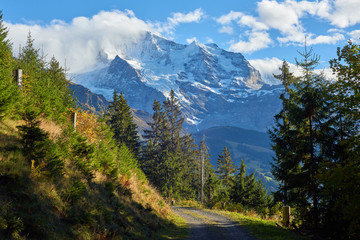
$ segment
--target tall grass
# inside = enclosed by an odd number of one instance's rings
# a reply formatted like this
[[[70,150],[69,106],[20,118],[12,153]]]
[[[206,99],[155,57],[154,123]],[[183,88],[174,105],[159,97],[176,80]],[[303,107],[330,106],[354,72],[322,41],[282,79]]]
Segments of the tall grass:
[[[294,232],[289,229],[283,228],[277,225],[275,220],[265,220],[258,216],[254,213],[249,213],[245,214],[241,213],[225,211],[217,210],[211,210],[217,213],[228,217],[238,222],[242,226],[243,226],[248,230],[250,234],[254,236],[259,240],[307,240],[309,239]]]

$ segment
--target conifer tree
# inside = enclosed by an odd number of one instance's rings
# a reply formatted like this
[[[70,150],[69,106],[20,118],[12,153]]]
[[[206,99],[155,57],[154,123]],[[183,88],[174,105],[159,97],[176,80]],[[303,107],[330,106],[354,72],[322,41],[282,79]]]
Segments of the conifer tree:
[[[292,206],[304,205],[306,197],[304,191],[299,190],[302,185],[302,179],[297,177],[301,172],[301,167],[298,159],[295,155],[295,150],[298,145],[296,135],[297,133],[293,117],[297,110],[297,105],[295,102],[297,94],[295,87],[294,87],[299,80],[294,77],[292,73],[290,73],[288,64],[285,60],[280,68],[281,73],[278,75],[274,75],[274,77],[280,80],[284,87],[283,93],[281,93],[280,98],[282,102],[282,109],[279,113],[275,115],[275,125],[269,132],[273,144],[272,147],[276,155],[274,159],[274,163],[272,165],[272,173],[279,182],[279,189],[275,195],[278,201],[282,201],[286,204],[292,203]]]
[[[233,202],[241,204],[244,208],[248,209],[252,209],[257,211],[265,215],[265,210],[269,205],[271,201],[271,197],[267,193],[267,191],[261,181],[256,179],[254,173],[246,177],[246,169],[245,171],[246,166],[243,159],[241,159],[241,163],[240,170],[235,179],[234,184],[230,191],[230,198]]]
[[[234,174],[237,170],[237,166],[235,165],[234,164],[229,151],[227,147],[225,145],[224,149],[217,160],[217,168],[215,172],[219,175],[219,177],[222,181],[226,189],[228,189],[231,187],[234,176]]]
[[[11,44],[7,38],[8,31],[3,22],[2,18],[3,16],[0,10],[0,119],[9,111],[14,104],[17,99],[18,93],[18,89],[13,78],[13,73],[12,75],[13,68],[13,64]]]
[[[173,91],[171,91],[169,96],[162,105],[155,100],[153,106],[154,111],[152,120],[149,124],[152,128],[149,130],[145,130],[144,138],[148,141],[143,153],[141,161],[142,168],[152,183],[162,191],[163,195],[168,198],[189,197],[194,197],[198,182],[194,179],[197,178],[197,156],[196,146],[191,136],[183,133],[182,125],[184,121],[180,108],[180,104]]]
[[[324,159],[322,152],[318,150],[322,148],[321,140],[324,133],[321,129],[322,123],[326,120],[328,113],[328,106],[324,98],[324,91],[326,83],[323,76],[314,73],[314,69],[319,63],[319,57],[313,54],[311,49],[308,51],[305,45],[305,51],[299,54],[304,58],[300,61],[296,61],[298,66],[302,67],[303,71],[303,81],[299,81],[296,87],[299,94],[298,98],[296,99],[298,108],[296,114],[295,119],[297,127],[297,138],[300,140],[295,151],[297,156],[301,158],[303,180],[306,179],[304,185],[306,189],[307,197],[311,199],[311,207],[307,217],[308,223],[317,230],[320,220],[320,189],[321,187],[318,178],[319,171]]]
[[[131,114],[131,109],[128,104],[122,93],[118,97],[118,93],[114,90],[113,100],[109,106],[107,114],[109,118],[108,122],[114,134],[114,138],[119,145],[124,144],[132,151],[135,156],[138,156],[139,152],[140,143],[139,138],[137,131],[137,125],[133,121],[132,112]]]
[[[280,191],[277,192],[277,196],[291,205],[296,206],[299,211],[304,224],[312,227],[316,229],[318,228],[320,212],[320,190],[321,186],[317,177],[324,160],[323,154],[320,150],[322,149],[322,139],[324,139],[324,131],[321,129],[328,116],[328,105],[325,99],[325,90],[326,83],[322,75],[315,74],[314,69],[317,65],[320,58],[312,53],[312,49],[308,50],[305,45],[305,52],[298,52],[304,58],[300,61],[296,60],[298,66],[302,68],[303,74],[300,80],[293,82],[290,87],[285,86],[288,96],[282,94],[283,110],[276,117],[276,126],[270,132],[276,156],[273,169],[274,176],[281,182]]]
[[[145,129],[143,136],[147,143],[144,147],[141,160],[141,167],[144,172],[147,176],[151,183],[158,187],[160,190],[164,188],[165,176],[166,176],[165,169],[165,160],[164,156],[166,153],[164,150],[168,137],[168,133],[166,120],[165,113],[159,101],[154,100],[153,106],[153,110],[152,121],[147,123],[152,129]]]
[[[23,69],[23,77],[22,98],[25,103],[25,108],[32,108],[27,110],[20,109],[22,115],[27,111],[34,111],[37,115],[41,115],[44,117],[51,118],[57,121],[62,120],[63,113],[65,113],[69,108],[74,106],[74,101],[68,86],[68,82],[66,78],[64,69],[60,67],[60,65],[57,60],[53,57],[48,64],[45,61],[45,57],[40,54],[40,50],[35,48],[34,44],[34,40],[29,32],[26,45],[23,47],[17,63],[19,68]]]

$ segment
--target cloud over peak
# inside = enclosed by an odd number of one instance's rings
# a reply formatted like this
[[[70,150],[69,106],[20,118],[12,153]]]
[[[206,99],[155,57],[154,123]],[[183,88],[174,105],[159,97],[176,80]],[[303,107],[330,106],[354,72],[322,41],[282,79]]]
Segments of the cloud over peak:
[[[55,56],[61,62],[67,61],[71,72],[83,72],[88,70],[95,66],[99,54],[112,59],[117,54],[121,54],[122,48],[128,43],[136,41],[142,37],[148,31],[172,35],[178,25],[183,23],[198,22],[204,16],[204,12],[200,8],[188,13],[175,13],[163,23],[158,23],[146,22],[136,17],[133,11],[129,10],[121,11],[117,10],[109,11],[102,11],[91,17],[76,17],[69,23],[59,20],[53,20],[49,24],[44,26],[36,24],[17,24],[5,23],[9,30],[9,37],[15,46],[24,45],[27,36],[30,31],[35,43],[38,48],[43,48],[46,53],[51,56]],[[16,55],[18,47],[14,48]]]

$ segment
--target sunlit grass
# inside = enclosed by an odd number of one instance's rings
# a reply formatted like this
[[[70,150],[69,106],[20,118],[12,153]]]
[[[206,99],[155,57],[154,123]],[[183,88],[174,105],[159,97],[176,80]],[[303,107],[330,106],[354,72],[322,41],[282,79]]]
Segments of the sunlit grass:
[[[241,213],[232,212],[216,210],[211,211],[228,217],[238,222],[242,226],[243,226],[248,230],[250,234],[254,236],[260,240],[289,240],[287,239],[296,240],[306,240],[309,238],[302,236],[295,233],[289,229],[282,228],[276,225],[275,221],[261,219],[260,217],[252,216],[245,215]]]

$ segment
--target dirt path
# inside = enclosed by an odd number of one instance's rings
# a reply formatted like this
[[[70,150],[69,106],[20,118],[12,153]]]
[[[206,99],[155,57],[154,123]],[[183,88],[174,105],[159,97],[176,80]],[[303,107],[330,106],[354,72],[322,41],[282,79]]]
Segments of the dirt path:
[[[189,240],[213,240],[217,239],[222,240],[230,240],[234,239],[241,240],[255,240],[255,238],[249,235],[246,230],[241,227],[238,223],[228,218],[218,214],[212,213],[198,209],[183,207],[172,207],[173,211],[183,217],[189,225],[190,229],[190,233]]]

